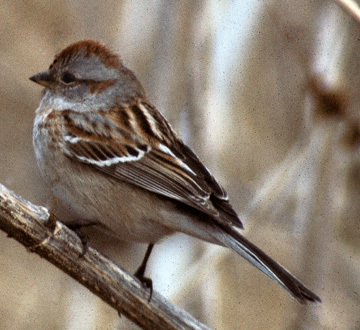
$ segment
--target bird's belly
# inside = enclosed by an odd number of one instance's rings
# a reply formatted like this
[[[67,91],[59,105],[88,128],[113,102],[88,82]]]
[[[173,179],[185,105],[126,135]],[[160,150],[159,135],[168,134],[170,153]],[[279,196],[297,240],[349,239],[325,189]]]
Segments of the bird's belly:
[[[162,237],[171,233],[172,231],[162,225],[158,218],[160,217],[156,203],[156,199],[151,198],[150,193],[136,187],[131,187],[127,184],[118,180],[115,180],[102,173],[94,172],[95,175],[87,174],[84,176],[79,174],[75,180],[62,180],[53,186],[53,193],[60,201],[63,206],[68,207],[75,221],[77,217],[86,222],[99,222],[105,231],[121,240],[145,242],[155,242]]]

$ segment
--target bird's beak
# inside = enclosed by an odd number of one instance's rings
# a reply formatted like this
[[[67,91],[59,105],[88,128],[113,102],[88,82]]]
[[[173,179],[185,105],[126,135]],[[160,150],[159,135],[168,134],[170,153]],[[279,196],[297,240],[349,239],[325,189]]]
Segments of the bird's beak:
[[[51,74],[48,69],[47,71],[42,72],[34,75],[29,78],[32,81],[44,87],[49,88],[53,88],[55,83],[55,80],[52,74]]]

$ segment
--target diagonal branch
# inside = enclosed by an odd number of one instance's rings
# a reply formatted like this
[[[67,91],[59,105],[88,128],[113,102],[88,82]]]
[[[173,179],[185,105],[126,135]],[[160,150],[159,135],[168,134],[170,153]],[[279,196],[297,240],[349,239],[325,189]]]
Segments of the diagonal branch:
[[[81,256],[83,247],[77,235],[52,216],[47,209],[32,204],[0,184],[0,228],[31,251],[36,253],[47,260],[72,277],[121,313],[143,328],[148,329],[206,329],[208,328],[184,311],[172,305],[160,295],[154,291],[150,304],[148,303],[149,293],[133,276],[94,249],[90,247],[83,258]]]

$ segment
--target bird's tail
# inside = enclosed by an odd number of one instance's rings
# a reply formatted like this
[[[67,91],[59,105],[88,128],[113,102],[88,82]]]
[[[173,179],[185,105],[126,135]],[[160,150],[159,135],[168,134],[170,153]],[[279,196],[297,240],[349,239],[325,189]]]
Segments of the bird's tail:
[[[305,304],[308,302],[321,302],[320,298],[306,287],[290,273],[271,258],[256,246],[245,238],[237,231],[231,227],[227,227],[225,228],[221,226],[221,230],[217,230],[215,236],[222,244],[238,253],[266,275],[281,286],[293,297],[301,303]]]

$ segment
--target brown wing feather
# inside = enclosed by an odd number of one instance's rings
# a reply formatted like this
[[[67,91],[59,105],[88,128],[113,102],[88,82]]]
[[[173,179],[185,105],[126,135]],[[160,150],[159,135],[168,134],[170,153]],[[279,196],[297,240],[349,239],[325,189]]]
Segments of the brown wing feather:
[[[127,113],[120,115],[121,109],[117,108],[112,112],[104,114],[92,113],[78,113],[67,110],[66,115],[62,117],[62,144],[65,148],[66,155],[75,160],[90,164],[99,170],[117,179],[133,184],[150,191],[182,202],[209,215],[218,221],[242,228],[240,220],[228,201],[226,193],[192,151],[178,138],[164,118],[153,108],[148,104],[136,105],[135,116],[130,116],[129,108],[123,110]],[[136,129],[140,129],[143,133],[140,137],[134,133]],[[126,117],[126,125],[123,124]]]

